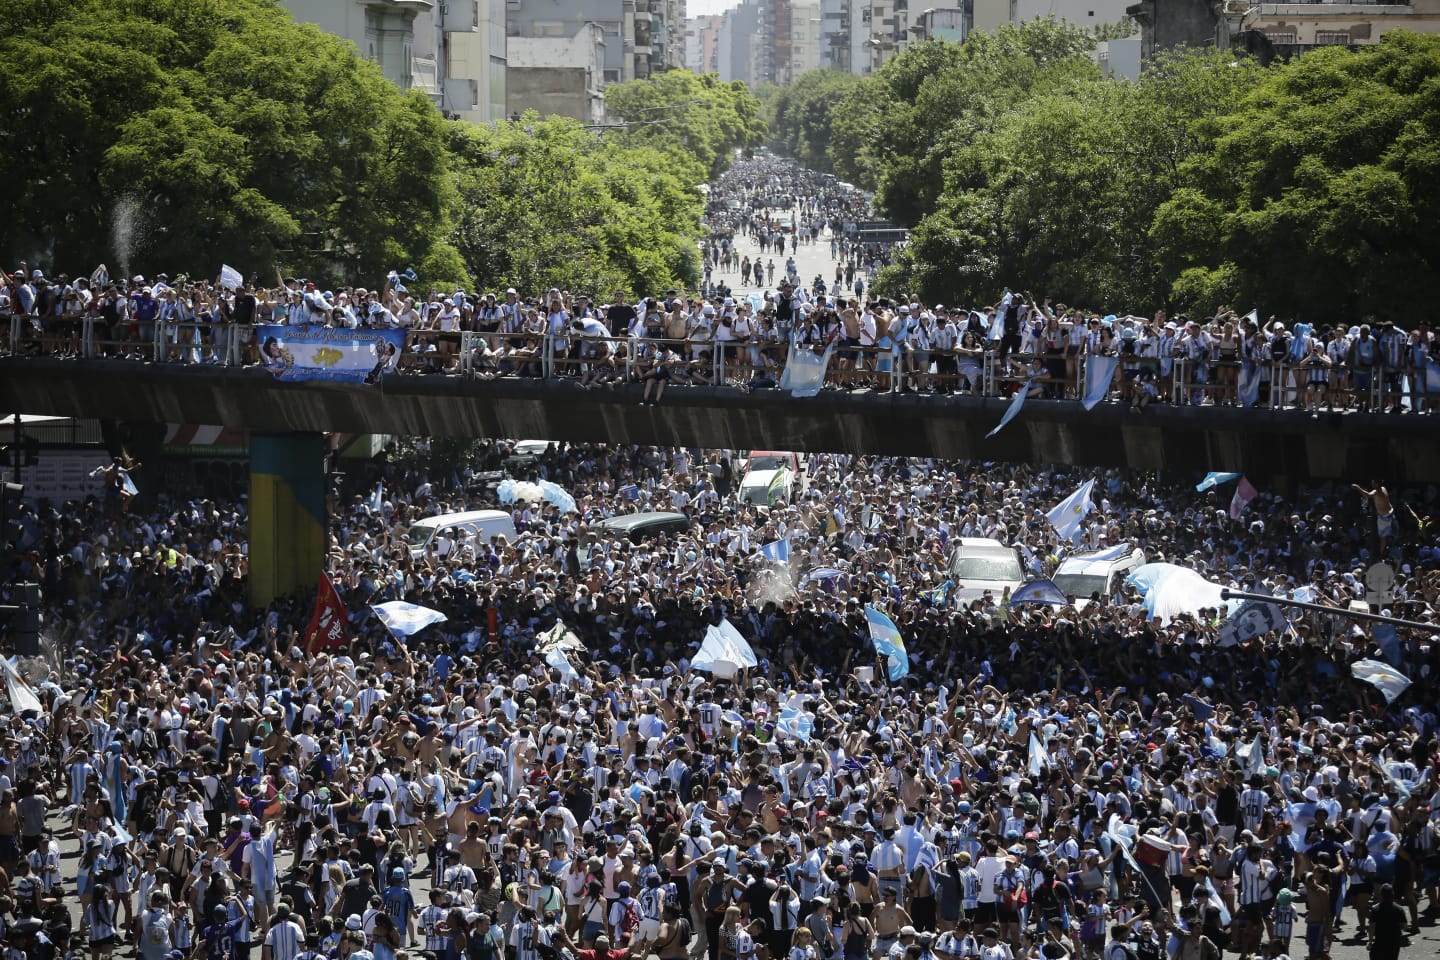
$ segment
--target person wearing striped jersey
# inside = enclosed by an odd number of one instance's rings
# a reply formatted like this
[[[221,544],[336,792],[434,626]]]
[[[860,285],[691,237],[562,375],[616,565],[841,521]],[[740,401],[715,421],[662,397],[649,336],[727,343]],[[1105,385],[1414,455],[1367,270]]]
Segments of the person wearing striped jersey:
[[[1241,812],[1244,823],[1244,828],[1253,831],[1258,829],[1269,800],[1268,796],[1263,789],[1263,779],[1258,774],[1250,778],[1248,786],[1241,794]]]
[[[549,934],[530,907],[522,907],[519,912],[517,922],[512,926],[508,944],[512,948],[514,960],[540,960],[537,944],[550,945]]]
[[[262,960],[297,960],[305,945],[305,930],[291,915],[289,904],[281,903],[276,908],[274,922],[266,933],[262,946]]]
[[[639,954],[643,957],[649,945],[655,942],[660,930],[667,893],[658,874],[653,874],[646,878],[644,887],[637,898],[640,922],[634,934],[634,943],[638,945]]]
[[[428,953],[439,955],[444,953],[449,937],[443,926],[448,912],[444,904],[447,894],[446,890],[439,888],[432,888],[429,893],[429,903],[419,914],[419,929],[424,942],[423,950]]]
[[[139,929],[138,954],[141,960],[163,960],[174,946],[174,918],[170,909],[170,902],[168,894],[162,890],[155,890],[150,896],[147,909],[141,914],[138,925]]]
[[[1237,949],[1247,953],[1253,952],[1259,945],[1261,932],[1269,922],[1269,915],[1277,891],[1272,889],[1276,874],[1273,863],[1263,857],[1263,848],[1258,842],[1250,842],[1245,849],[1244,858],[1235,870],[1238,888],[1239,920],[1236,942]]]

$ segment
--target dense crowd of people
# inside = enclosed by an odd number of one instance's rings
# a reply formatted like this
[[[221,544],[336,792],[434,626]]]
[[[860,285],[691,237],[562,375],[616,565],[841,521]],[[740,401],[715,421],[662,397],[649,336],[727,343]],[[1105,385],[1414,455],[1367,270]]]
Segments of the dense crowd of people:
[[[667,385],[724,383],[762,389],[778,384],[789,350],[835,351],[825,383],[830,388],[998,395],[1027,387],[1033,396],[1064,400],[1084,395],[1083,369],[1090,356],[1119,358],[1107,399],[1142,408],[1150,402],[1286,407],[1318,413],[1340,410],[1431,412],[1428,395],[1440,390],[1440,367],[1432,361],[1434,334],[1422,317],[1408,330],[1359,318],[1315,325],[1223,309],[1213,316],[1136,315],[1061,303],[1023,290],[997,291],[994,302],[966,305],[929,303],[912,296],[876,296],[868,286],[892,248],[857,233],[869,210],[865,193],[787,160],[765,154],[735,164],[709,187],[702,291],[491,291],[427,289],[412,273],[393,272],[375,286],[327,289],[302,277],[203,279],[181,275],[114,277],[104,264],[87,275],[55,274],[23,263],[0,284],[0,313],[12,317],[9,350],[222,363],[262,363],[253,327],[261,324],[407,330],[407,345],[394,366],[399,372],[578,378],[588,386],[645,383],[644,399],[659,400]],[[833,275],[803,276],[795,255],[801,249],[828,244]]]
[[[1366,596],[1365,568],[1381,559],[1394,567],[1393,612],[1433,624],[1439,590],[1434,490],[1320,489],[1257,496],[1235,522],[1222,494],[1172,479],[1104,473],[1078,542],[1060,542],[1043,514],[1085,477],[1023,466],[814,455],[794,501],[757,506],[735,496],[744,465],[732,452],[558,445],[518,470],[571,492],[575,512],[541,502],[510,505],[517,538],[442,537],[415,554],[405,535],[418,518],[493,504],[474,481],[513,459],[509,443],[483,443],[452,465],[420,445],[364,479],[333,510],[327,571],[350,615],[342,645],[322,650],[306,641],[313,597],[246,606],[245,502],[187,501],[155,489],[27,510],[9,581],[42,584],[48,653],[18,662],[0,768],[0,911],[8,956],[174,957],[545,960],[947,960],[1325,957],[1352,931],[1385,958],[1440,910],[1434,634],[1400,628],[1394,663],[1414,683],[1392,702],[1350,675],[1354,660],[1382,656],[1380,634],[1343,617],[1302,612],[1283,629],[1235,647],[1219,643],[1220,609],[1154,620],[1131,586],[1053,606],[1010,605],[1004,595],[952,600],[947,555],[961,537],[988,536],[1018,547],[1029,575],[1049,574],[1061,557],[1123,543],[1222,583],[1344,607]],[[730,622],[757,658],[740,672],[696,670],[691,662],[706,627]],[[636,510],[676,510],[690,520],[684,535],[630,541],[598,523]],[[421,604],[449,618],[407,638],[389,634],[367,607],[391,599]],[[894,680],[867,633],[867,606],[891,617],[907,648],[908,675]],[[536,645],[558,623],[575,637],[559,656]]]

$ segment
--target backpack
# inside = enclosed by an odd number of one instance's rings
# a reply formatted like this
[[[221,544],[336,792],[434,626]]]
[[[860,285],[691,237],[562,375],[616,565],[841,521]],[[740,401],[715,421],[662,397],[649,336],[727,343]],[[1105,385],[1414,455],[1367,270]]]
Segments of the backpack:
[[[222,776],[216,775],[216,788],[214,794],[211,798],[213,808],[220,813],[227,814],[237,809],[237,798],[235,788]]]
[[[622,943],[629,943],[634,931],[639,925],[641,920],[638,908],[637,901],[631,897],[625,905],[625,911],[619,927],[619,938]]]

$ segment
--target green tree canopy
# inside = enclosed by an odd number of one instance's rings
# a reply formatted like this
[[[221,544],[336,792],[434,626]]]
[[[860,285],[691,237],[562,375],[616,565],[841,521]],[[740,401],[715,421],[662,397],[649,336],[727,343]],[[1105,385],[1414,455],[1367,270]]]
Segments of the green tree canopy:
[[[1148,231],[1158,209],[1183,182],[1179,167],[1209,142],[1195,133],[1195,122],[1230,108],[1264,73],[1257,65],[1214,52],[1163,56],[1147,66],[1140,83],[1095,78],[1018,102],[987,131],[946,159],[938,206],[921,219],[912,245],[888,281],[940,298],[987,299],[1002,285],[1044,290],[1073,304],[1122,311],[1164,301],[1171,291]]]
[[[618,288],[637,293],[695,284],[699,270],[697,240],[703,201],[695,186],[705,175],[695,158],[647,146],[621,146],[597,138],[572,119],[528,115],[519,122],[487,127],[452,125],[447,142],[454,159],[458,197],[454,243],[465,265],[483,289],[514,287],[533,296],[552,286],[607,297]]]
[[[348,44],[295,21],[271,0],[12,0],[0,6],[0,50],[8,67],[0,76],[0,108],[9,119],[0,135],[0,175],[7,184],[0,205],[8,225],[6,254],[73,264],[115,259],[112,229],[122,206],[136,213],[131,269],[169,268],[210,276],[224,260],[246,271],[280,261],[289,270],[317,276],[368,276],[407,263],[455,263],[442,244],[449,187],[442,119],[420,93],[401,94]]]
[[[1308,53],[1272,70],[1231,109],[1208,120],[1200,130],[1211,146],[1192,155],[1179,170],[1181,185],[1158,211],[1152,234],[1177,296],[1200,300],[1254,303],[1313,322],[1347,321],[1367,313],[1413,324],[1412,302],[1431,302],[1440,292],[1440,244],[1434,228],[1440,221],[1440,36],[1388,31],[1378,45],[1352,50],[1329,48]]]
[[[686,70],[670,70],[648,77],[610,86],[605,89],[606,114],[625,125],[621,130],[608,132],[606,137],[623,145],[653,147],[681,156],[690,155],[701,163],[705,180],[726,168],[735,150],[757,147],[766,133],[759,102],[742,82],[721,83],[714,74],[698,75]]]
[[[996,33],[973,33],[963,45],[935,39],[912,45],[871,76],[850,87],[833,107],[830,123],[830,154],[836,174],[876,192],[876,206],[883,215],[902,224],[913,225],[934,208],[943,184],[942,173],[946,159],[995,126],[1010,111],[1027,99],[1100,78],[1099,70],[1088,55],[1095,42],[1089,33],[1054,18],[1045,18],[1004,26]]]
[[[862,82],[861,78],[847,72],[828,69],[818,69],[803,73],[788,86],[776,89],[766,102],[769,143],[776,151],[792,157],[812,168],[829,172],[835,168],[829,149],[833,136],[831,129],[836,105]]]

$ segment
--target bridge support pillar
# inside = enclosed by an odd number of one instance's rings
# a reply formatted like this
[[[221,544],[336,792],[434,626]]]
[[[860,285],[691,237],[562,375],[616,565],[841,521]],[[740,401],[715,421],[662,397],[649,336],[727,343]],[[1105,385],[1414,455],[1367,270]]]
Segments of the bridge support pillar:
[[[278,597],[313,594],[325,561],[327,538],[325,495],[326,484],[323,434],[317,433],[252,433],[250,443],[249,543],[248,580],[251,605],[262,608]]]

